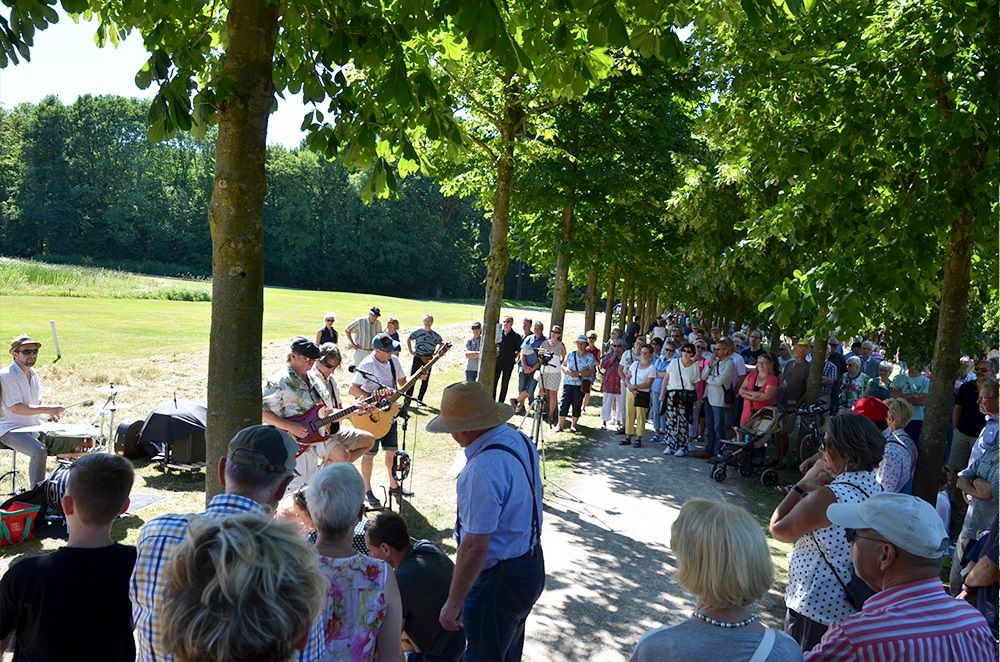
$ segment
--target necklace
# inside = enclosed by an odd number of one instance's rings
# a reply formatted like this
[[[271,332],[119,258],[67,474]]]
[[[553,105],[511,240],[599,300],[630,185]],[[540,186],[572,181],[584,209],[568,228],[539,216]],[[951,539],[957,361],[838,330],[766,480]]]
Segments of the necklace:
[[[709,624],[718,627],[730,629],[748,626],[758,620],[758,614],[752,614],[746,619],[736,622],[728,622],[715,619],[697,610],[692,612],[692,616]]]

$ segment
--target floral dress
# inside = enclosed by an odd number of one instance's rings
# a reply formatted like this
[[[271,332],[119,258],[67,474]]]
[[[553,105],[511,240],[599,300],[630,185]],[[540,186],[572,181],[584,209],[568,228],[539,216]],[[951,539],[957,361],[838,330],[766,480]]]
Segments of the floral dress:
[[[328,578],[330,585],[325,604],[320,616],[323,625],[324,651],[323,660],[331,661],[370,662],[376,659],[376,645],[379,632],[386,615],[385,589],[388,573],[388,565],[383,561],[359,554],[346,558],[319,557],[320,571]]]

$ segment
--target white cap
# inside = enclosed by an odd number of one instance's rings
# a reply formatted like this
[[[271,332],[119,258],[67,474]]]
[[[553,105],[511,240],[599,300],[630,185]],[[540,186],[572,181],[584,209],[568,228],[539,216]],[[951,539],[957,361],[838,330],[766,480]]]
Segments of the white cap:
[[[834,524],[847,528],[859,529],[864,528],[875,530],[896,546],[919,557],[933,559],[947,555],[949,542],[946,530],[934,507],[922,499],[901,493],[883,492],[859,504],[835,503],[827,508],[827,517]]]

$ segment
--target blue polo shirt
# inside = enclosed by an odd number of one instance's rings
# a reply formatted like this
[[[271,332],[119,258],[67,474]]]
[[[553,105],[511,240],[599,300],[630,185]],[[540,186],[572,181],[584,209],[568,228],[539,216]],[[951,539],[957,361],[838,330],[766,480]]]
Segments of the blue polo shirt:
[[[525,357],[525,361],[529,366],[533,366],[538,363],[539,359],[536,351],[547,338],[544,336],[538,338],[533,334],[524,339],[520,347],[521,354]],[[523,367],[519,361],[518,365],[519,371],[523,371]]]

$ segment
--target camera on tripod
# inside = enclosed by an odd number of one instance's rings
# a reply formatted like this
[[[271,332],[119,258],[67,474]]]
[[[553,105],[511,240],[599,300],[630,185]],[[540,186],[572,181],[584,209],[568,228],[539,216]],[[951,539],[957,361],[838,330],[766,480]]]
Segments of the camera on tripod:
[[[540,362],[542,366],[547,366],[552,359],[555,354],[551,351],[540,349],[536,350],[539,357]]]

